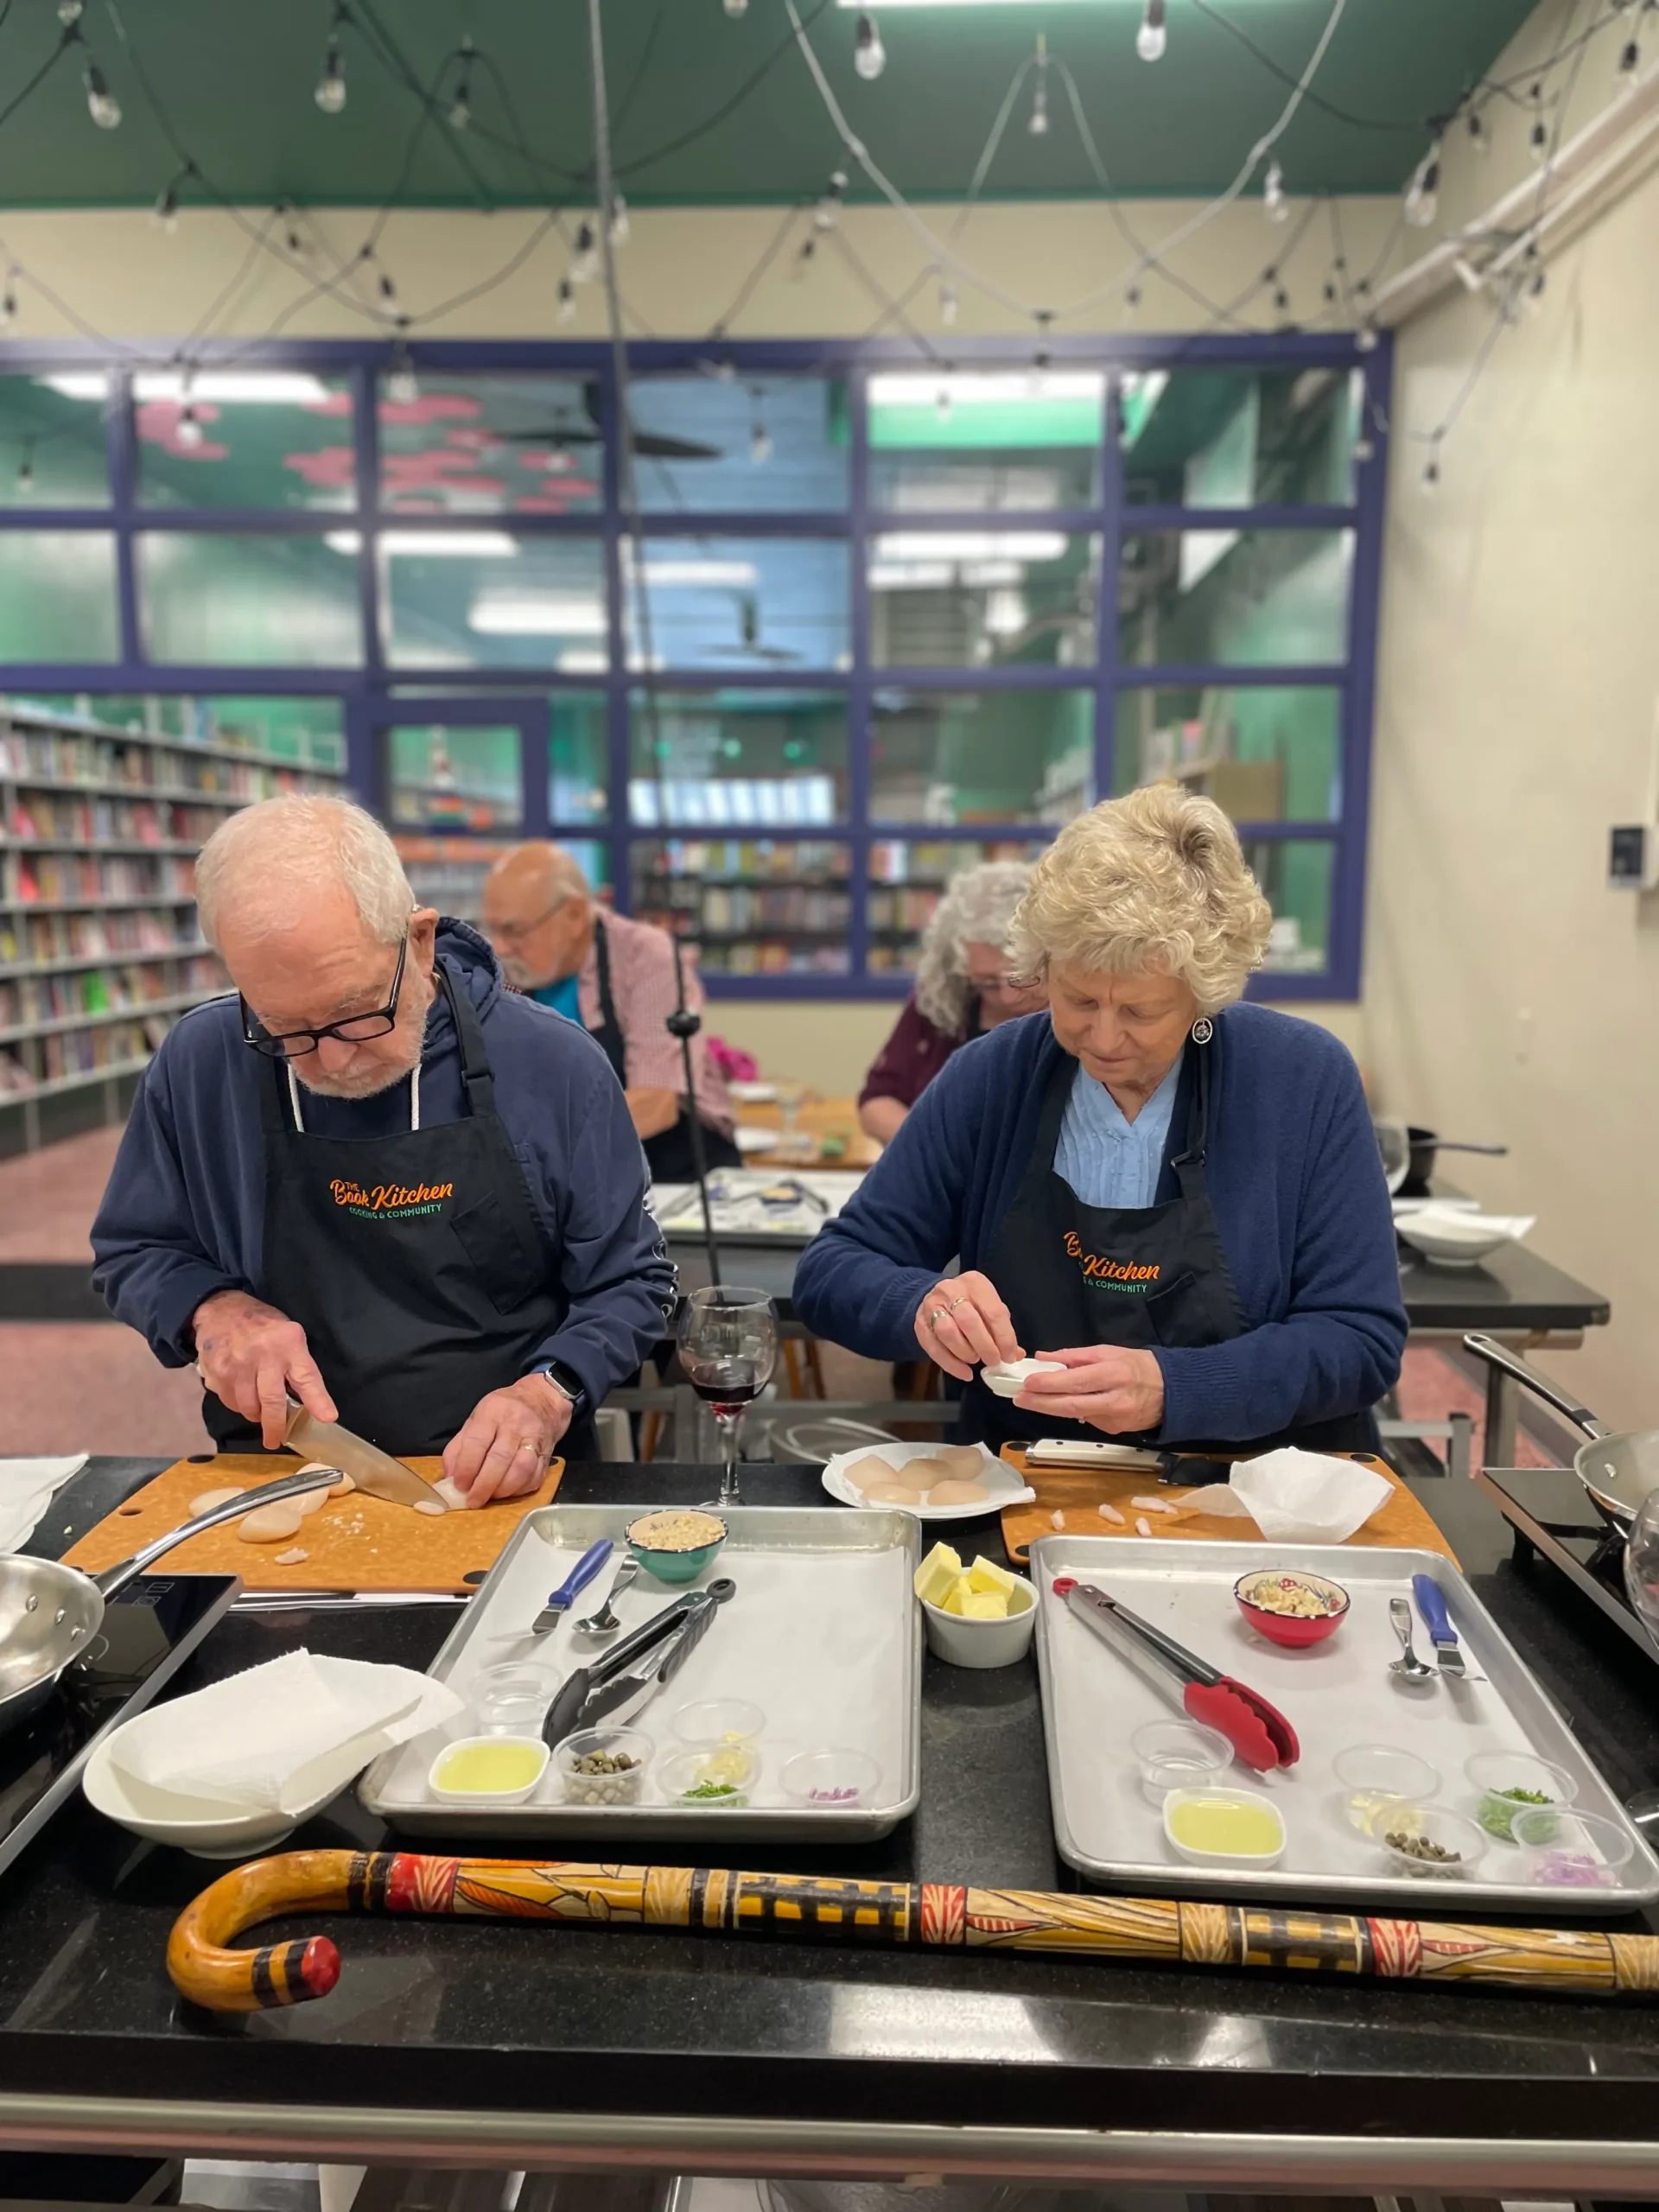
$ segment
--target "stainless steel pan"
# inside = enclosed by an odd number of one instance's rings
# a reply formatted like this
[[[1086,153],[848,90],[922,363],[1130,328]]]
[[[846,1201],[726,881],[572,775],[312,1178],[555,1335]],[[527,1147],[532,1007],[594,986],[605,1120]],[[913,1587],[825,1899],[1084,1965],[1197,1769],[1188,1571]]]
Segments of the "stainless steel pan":
[[[91,1647],[98,1636],[107,1603],[151,1563],[189,1538],[227,1520],[240,1517],[258,1505],[281,1502],[330,1485],[340,1478],[340,1469],[314,1467],[246,1492],[194,1517],[95,1576],[64,1564],[19,1554],[0,1554],[0,1737],[18,1727],[45,1703],[60,1675]]]
[[[1635,1516],[1649,1496],[1659,1488],[1659,1429],[1630,1433],[1609,1432],[1592,1413],[1503,1346],[1484,1334],[1470,1333],[1462,1339],[1466,1349],[1491,1366],[1510,1375],[1582,1431],[1589,1440],[1576,1450],[1573,1469],[1605,1520],[1618,1533],[1627,1535]]]

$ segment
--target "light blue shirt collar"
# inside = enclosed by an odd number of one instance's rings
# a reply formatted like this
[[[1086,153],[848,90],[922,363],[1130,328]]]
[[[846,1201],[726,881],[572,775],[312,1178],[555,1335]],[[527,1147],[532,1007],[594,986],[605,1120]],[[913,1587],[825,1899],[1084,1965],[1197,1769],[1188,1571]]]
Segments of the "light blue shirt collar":
[[[1184,1058],[1184,1050],[1132,1122],[1128,1120],[1105,1085],[1089,1077],[1079,1064],[1069,1095],[1055,1154],[1054,1169],[1084,1204],[1101,1207],[1143,1208],[1155,1204]]]

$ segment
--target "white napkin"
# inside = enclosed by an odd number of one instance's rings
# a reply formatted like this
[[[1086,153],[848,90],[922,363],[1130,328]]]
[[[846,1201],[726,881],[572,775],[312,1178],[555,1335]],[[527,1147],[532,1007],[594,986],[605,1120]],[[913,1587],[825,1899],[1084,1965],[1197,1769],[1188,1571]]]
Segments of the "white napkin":
[[[60,1458],[0,1458],[0,1552],[14,1550],[29,1538],[56,1491],[86,1465],[88,1455],[85,1452]]]
[[[301,1814],[334,1794],[381,1752],[452,1718],[462,1710],[462,1700],[447,1687],[405,1668],[320,1656],[302,1649],[155,1708],[124,1728],[111,1745],[111,1760],[148,1787],[235,1808],[261,1808]]]
[[[1352,1462],[1294,1448],[1283,1448],[1235,1465],[1230,1485],[1266,1538],[1282,1541],[1338,1542],[1351,1535],[1383,1505],[1392,1487],[1381,1473]]]

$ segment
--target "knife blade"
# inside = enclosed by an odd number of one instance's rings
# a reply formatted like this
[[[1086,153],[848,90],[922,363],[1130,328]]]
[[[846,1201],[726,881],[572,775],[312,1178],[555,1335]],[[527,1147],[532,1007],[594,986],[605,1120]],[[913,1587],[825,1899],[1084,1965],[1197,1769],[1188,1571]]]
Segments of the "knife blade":
[[[1436,1653],[1441,1673],[1458,1680],[1466,1679],[1465,1663],[1441,1592],[1433,1576],[1421,1572],[1412,1577],[1414,1593]]]
[[[372,1496],[432,1514],[448,1510],[442,1498],[430,1483],[397,1459],[335,1423],[322,1422],[291,1399],[284,1432],[286,1446],[302,1458],[338,1466],[351,1477],[358,1487]]]

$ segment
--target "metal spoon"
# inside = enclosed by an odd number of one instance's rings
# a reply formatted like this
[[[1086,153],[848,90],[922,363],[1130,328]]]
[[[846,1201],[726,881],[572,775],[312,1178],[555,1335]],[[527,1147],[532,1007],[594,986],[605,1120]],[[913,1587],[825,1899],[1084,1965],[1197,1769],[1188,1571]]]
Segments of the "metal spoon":
[[[1414,1652],[1411,1639],[1412,1618],[1410,1605],[1402,1597],[1390,1599],[1389,1607],[1390,1621],[1402,1646],[1402,1658],[1389,1663],[1390,1672],[1414,1681],[1428,1681],[1434,1678],[1436,1671],[1420,1660]]]
[[[614,1601],[636,1579],[639,1567],[639,1559],[630,1553],[620,1564],[605,1599],[596,1613],[575,1624],[573,1633],[584,1636],[612,1634],[620,1628],[620,1623],[613,1610]]]

